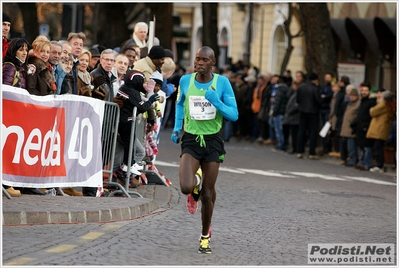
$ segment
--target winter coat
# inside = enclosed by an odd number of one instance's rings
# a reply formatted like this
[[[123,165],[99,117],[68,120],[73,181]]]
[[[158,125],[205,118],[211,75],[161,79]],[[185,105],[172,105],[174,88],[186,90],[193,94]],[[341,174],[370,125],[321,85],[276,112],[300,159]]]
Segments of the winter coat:
[[[253,113],[259,113],[261,107],[262,95],[262,94],[266,87],[266,84],[256,84],[256,85],[253,91],[251,108]]]
[[[274,117],[278,115],[284,115],[285,113],[286,106],[288,99],[288,93],[289,89],[287,85],[283,83],[282,84],[278,84],[276,90],[276,94],[274,98],[275,100],[274,105],[273,112],[272,116]]]
[[[320,110],[327,111],[331,110],[330,109],[330,103],[331,101],[333,96],[333,92],[331,88],[331,83],[328,83],[324,85],[320,88],[320,95],[326,95],[324,96],[326,97],[322,98],[322,102]]]
[[[134,70],[137,70],[142,72],[145,76],[145,82],[147,82],[151,76],[156,70],[156,66],[155,65],[152,61],[152,59],[147,56],[146,57],[139,60],[134,63]]]
[[[304,113],[315,114],[319,114],[320,107],[322,102],[322,99],[320,95],[319,88],[311,82],[307,82],[298,87],[297,91],[296,100],[299,106],[299,108],[300,112]]]
[[[53,67],[54,69],[55,67],[55,81],[57,88],[57,95],[61,94],[62,86],[64,79],[66,75],[66,71],[61,67],[61,64],[58,64]]]
[[[292,93],[288,100],[286,107],[286,111],[284,117],[283,124],[288,125],[299,125],[300,121],[300,116],[299,107],[296,101],[296,97],[297,93],[296,91],[292,91]]]
[[[36,72],[32,75],[27,75],[27,84],[26,88],[29,93],[33,95],[44,96],[52,93],[52,83],[54,83],[54,78],[51,72],[47,66],[49,64],[40,59],[34,56],[28,57],[28,64],[32,64],[36,66]]]
[[[337,92],[335,92],[332,97],[330,104],[329,122],[331,123],[331,130],[334,131],[336,130],[337,118],[334,112],[334,109],[336,100]]]
[[[26,72],[23,66],[16,66],[14,63],[12,64],[8,62],[3,62],[3,75],[2,77],[3,81],[2,83],[6,85],[14,86],[15,87],[26,88]],[[18,71],[20,73],[16,75],[16,71],[18,67]],[[14,77],[17,78],[16,83],[14,83]]]
[[[78,76],[77,83],[78,95],[91,97],[92,96],[91,92],[92,88],[92,78],[89,72],[88,71],[84,72],[82,72],[79,70],[78,69],[77,78]]]
[[[144,89],[143,88],[143,78],[136,77],[127,84],[125,78],[125,84],[120,87],[118,91],[117,95],[123,97],[123,106],[120,111],[120,123],[127,123],[132,121],[133,112],[133,108],[137,106],[137,114],[143,113],[151,109],[152,103],[142,100],[141,93]]]
[[[351,124],[356,117],[358,109],[360,105],[360,99],[357,99],[357,100],[353,102],[349,102],[347,106],[346,107],[343,117],[342,125],[340,133],[340,136],[348,138],[355,138],[355,131],[352,129]]]
[[[336,96],[334,108],[334,115],[335,115],[337,119],[336,124],[336,130],[339,131],[340,131],[342,123],[342,121],[346,106],[347,102],[345,102],[346,91],[345,90],[346,86],[342,87],[341,87],[339,91],[336,94]]]
[[[107,93],[104,100],[107,101],[113,102],[114,97],[113,85],[114,83],[117,79],[115,75],[111,73],[110,71],[111,75],[110,77],[107,72],[102,68],[101,64],[100,63],[96,69],[95,69],[90,73],[92,77],[92,81],[97,77],[102,75],[102,76],[106,77],[107,81],[107,82],[99,86],[100,87]]]
[[[371,139],[375,139],[387,141],[388,139],[391,127],[391,123],[389,119],[388,110],[386,109],[386,105],[384,100],[381,100],[381,101],[376,104],[378,105],[376,105],[370,109],[369,113],[372,118],[367,132],[366,137]]]
[[[366,134],[370,124],[372,118],[371,117],[369,112],[371,108],[375,106],[376,104],[376,98],[371,98],[369,96],[365,97],[360,100],[360,105],[358,109],[357,115],[355,119],[351,124],[356,133],[357,145],[360,147],[372,147],[374,142],[372,139],[368,139],[366,138]]]

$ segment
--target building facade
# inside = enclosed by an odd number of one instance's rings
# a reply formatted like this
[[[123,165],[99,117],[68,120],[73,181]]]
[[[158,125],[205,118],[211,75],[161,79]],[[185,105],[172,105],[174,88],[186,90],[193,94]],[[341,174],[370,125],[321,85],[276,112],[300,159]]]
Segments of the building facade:
[[[396,92],[397,81],[396,76],[396,48],[397,2],[368,2],[360,3],[331,2],[327,4],[330,15],[331,29],[333,33],[338,62],[338,76],[349,74],[353,82],[357,86],[365,80],[369,81],[377,88],[381,87]],[[251,65],[258,67],[261,73],[269,72],[280,74],[281,65],[287,48],[287,36],[284,22],[287,18],[289,13],[289,5],[296,5],[292,3],[272,3],[268,2],[246,3],[233,3],[221,2],[218,6],[218,40],[220,51],[219,68],[229,61],[234,62],[240,60],[246,52],[248,54]],[[173,9],[181,18],[182,25],[188,29],[190,33],[188,48],[191,56],[190,61],[193,62],[196,50],[200,47],[202,38],[201,34],[202,20],[201,3],[182,3],[176,2]],[[300,70],[305,71],[304,64],[306,49],[303,37],[292,38],[293,49],[287,67],[293,72]],[[289,30],[293,36],[300,31],[300,22],[297,16],[292,16]]]

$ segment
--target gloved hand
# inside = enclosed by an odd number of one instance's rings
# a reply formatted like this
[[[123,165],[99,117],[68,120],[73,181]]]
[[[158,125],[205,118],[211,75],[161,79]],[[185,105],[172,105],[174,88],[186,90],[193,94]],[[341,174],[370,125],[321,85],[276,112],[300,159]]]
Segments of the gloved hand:
[[[96,88],[92,91],[92,97],[95,98],[102,100],[106,99],[107,93],[102,87],[98,87]]]
[[[120,109],[123,107],[124,103],[124,99],[119,95],[114,98],[114,102],[117,103]]]
[[[147,92],[154,92],[155,85],[156,83],[153,79],[149,79],[147,83],[147,87],[146,88]]]
[[[208,89],[205,94],[205,98],[209,101],[215,106],[215,104],[219,102],[219,100],[220,102],[219,97],[216,91],[217,90],[210,89]]]
[[[178,144],[180,140],[180,130],[178,129],[173,129],[172,136],[171,134],[171,139],[174,143]]]
[[[95,77],[93,81],[93,85],[95,89],[96,88],[103,84],[107,82],[107,78],[105,76],[101,75],[96,77]]]
[[[152,95],[151,95],[149,99],[148,100],[151,104],[154,103],[154,102],[159,100],[160,96],[156,93]]]

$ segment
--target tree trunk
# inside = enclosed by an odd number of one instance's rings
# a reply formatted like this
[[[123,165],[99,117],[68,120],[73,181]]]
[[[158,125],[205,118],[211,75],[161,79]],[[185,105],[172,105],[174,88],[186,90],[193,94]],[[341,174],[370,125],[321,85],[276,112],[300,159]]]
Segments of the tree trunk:
[[[19,7],[21,11],[23,17],[24,25],[25,39],[31,44],[36,38],[39,34],[39,29],[37,13],[37,8],[35,3],[18,3]]]
[[[289,61],[292,52],[294,48],[292,44],[292,39],[303,35],[302,27],[296,34],[292,34],[290,30],[291,21],[294,16],[294,12],[296,11],[290,2],[289,4],[288,2],[288,16],[285,20],[284,22],[284,26],[285,34],[287,38],[287,47],[283,60],[281,64],[280,73],[280,75],[283,75],[285,71]]]
[[[125,22],[125,15],[126,5],[130,5],[123,3],[105,3],[107,4],[98,3],[98,14],[97,21],[98,29],[97,33],[93,33],[96,38],[93,39],[99,44],[103,45],[108,48],[113,48],[120,45],[124,41],[131,38],[131,32],[129,31]]]
[[[219,55],[218,38],[217,36],[218,32],[218,3],[202,3],[202,11],[203,23],[202,32],[203,32],[202,36],[203,36],[202,40],[203,46],[207,46],[211,47],[214,51],[216,60],[218,60]],[[216,63],[216,67],[218,67],[218,63]]]
[[[302,26],[305,36],[306,47],[305,66],[307,73],[313,72],[319,75],[321,84],[323,83],[325,73],[330,73],[336,77],[337,71],[337,60],[334,46],[334,42],[331,27],[329,14],[326,3],[299,3],[299,9]]]
[[[173,9],[173,3],[158,3],[154,4],[146,4],[151,10],[152,13],[155,17],[155,35],[160,41],[160,45],[166,49],[171,49],[172,47],[171,41],[173,36],[173,15],[172,17]],[[153,20],[153,17],[151,16],[150,20]]]

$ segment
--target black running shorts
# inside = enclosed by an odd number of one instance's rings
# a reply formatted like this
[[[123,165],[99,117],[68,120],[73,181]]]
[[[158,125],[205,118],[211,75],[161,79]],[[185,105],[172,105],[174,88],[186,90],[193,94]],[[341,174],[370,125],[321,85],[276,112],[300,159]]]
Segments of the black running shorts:
[[[206,162],[215,162],[222,163],[224,159],[225,153],[224,146],[224,142],[220,133],[209,135],[204,135],[205,145],[204,147],[201,147],[198,135],[195,135],[185,132],[181,139],[181,145],[182,155],[186,153],[191,155],[198,160]]]

